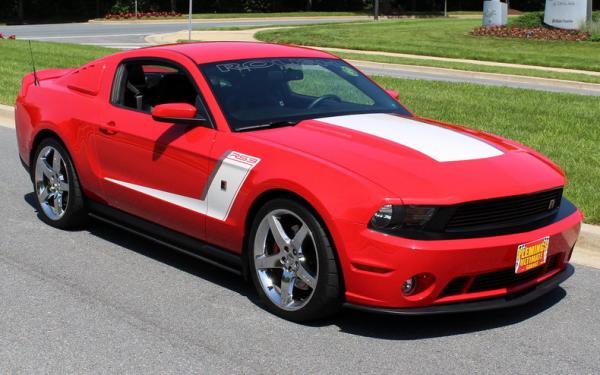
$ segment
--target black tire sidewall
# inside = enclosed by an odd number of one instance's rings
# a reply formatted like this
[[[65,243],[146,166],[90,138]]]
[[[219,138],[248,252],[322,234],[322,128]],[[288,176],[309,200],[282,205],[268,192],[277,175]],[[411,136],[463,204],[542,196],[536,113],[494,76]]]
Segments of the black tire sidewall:
[[[298,322],[304,322],[323,318],[336,313],[341,305],[341,290],[337,263],[332,244],[322,225],[313,212],[304,204],[294,200],[280,198],[267,202],[257,213],[254,219],[248,239],[247,250],[250,274],[253,282],[261,299],[271,312],[285,319]],[[259,224],[267,214],[278,209],[284,209],[289,210],[300,217],[309,227],[314,237],[317,247],[319,272],[317,286],[308,304],[299,310],[293,311],[283,310],[273,303],[265,293],[262,287],[254,265],[254,241]]]
[[[61,142],[54,138],[46,138],[40,142],[36,150],[34,158],[30,168],[33,182],[34,192],[34,200],[40,219],[50,226],[62,229],[72,229],[84,226],[87,218],[85,210],[78,178],[69,153]],[[42,208],[37,194],[35,178],[35,173],[38,158],[41,151],[45,146],[50,146],[57,150],[65,162],[67,177],[69,184],[69,197],[64,215],[59,220],[52,220],[45,214]]]

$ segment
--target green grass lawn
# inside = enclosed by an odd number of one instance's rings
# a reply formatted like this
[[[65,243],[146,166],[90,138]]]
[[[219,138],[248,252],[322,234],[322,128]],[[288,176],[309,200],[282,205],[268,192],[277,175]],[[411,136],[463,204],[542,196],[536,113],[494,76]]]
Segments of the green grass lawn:
[[[538,91],[467,84],[376,77],[377,81],[385,87],[394,89],[401,93],[401,100],[418,115],[464,125],[484,130],[517,140],[546,154],[566,170],[569,182],[565,193],[584,211],[588,223],[600,224],[600,172],[600,98],[596,97],[542,92]],[[27,41],[0,41],[0,103],[12,105],[19,88],[22,76],[31,71],[31,67]],[[54,67],[74,67],[101,56],[114,52],[114,50],[100,47],[38,42],[33,42],[38,69]]]
[[[587,70],[600,71],[600,44],[596,42],[579,42],[545,41],[507,38],[477,37],[469,35],[470,30],[482,23],[477,19],[409,19],[403,20],[327,25],[315,25],[277,30],[262,31],[257,34],[258,39],[266,41],[318,46],[394,52],[414,54],[483,60]]]
[[[32,72],[31,59],[29,49],[28,42],[20,40],[0,40],[0,103],[12,105],[18,92],[22,77],[27,73]],[[69,44],[42,42],[36,42],[32,41],[32,46],[37,69],[74,67],[99,57],[115,52],[115,50],[101,47]]]
[[[566,196],[582,209],[588,223],[600,224],[600,146],[600,98],[568,94],[548,93],[538,91],[467,84],[375,77],[383,87],[394,89],[401,93],[401,100],[418,115],[484,130],[519,141],[543,153],[559,164],[566,172],[568,180]]]

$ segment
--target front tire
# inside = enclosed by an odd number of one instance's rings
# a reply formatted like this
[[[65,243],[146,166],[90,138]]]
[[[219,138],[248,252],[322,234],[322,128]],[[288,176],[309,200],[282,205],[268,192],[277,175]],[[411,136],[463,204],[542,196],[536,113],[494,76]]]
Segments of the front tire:
[[[79,181],[69,154],[61,142],[53,138],[47,138],[41,141],[35,153],[34,159],[35,164],[32,172],[35,201],[40,217],[44,222],[54,227],[62,229],[73,229],[83,226],[87,221],[87,214]]]
[[[288,320],[302,322],[323,318],[337,312],[341,305],[341,289],[337,263],[332,246],[322,225],[310,209],[303,204],[290,199],[275,199],[264,205],[255,216],[251,229],[248,245],[250,272],[258,294],[271,312]]]

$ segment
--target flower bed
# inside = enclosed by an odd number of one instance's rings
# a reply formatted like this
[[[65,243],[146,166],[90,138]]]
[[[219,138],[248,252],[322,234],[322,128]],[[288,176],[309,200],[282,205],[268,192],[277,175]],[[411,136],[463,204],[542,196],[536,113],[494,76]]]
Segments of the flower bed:
[[[0,39],[4,39],[15,40],[16,38],[17,37],[13,34],[6,36],[4,34],[0,33]]]
[[[531,28],[521,27],[494,26],[490,27],[481,26],[474,29],[471,34],[475,36],[489,36],[505,38],[519,38],[545,40],[579,41],[587,40],[590,36],[589,33],[576,30],[569,30],[540,27],[535,27]]]
[[[180,17],[182,14],[178,12],[138,12],[137,15],[133,12],[121,12],[119,13],[112,13],[106,14],[104,18],[108,20],[114,19],[118,20],[119,19],[142,19],[161,18],[176,17]]]

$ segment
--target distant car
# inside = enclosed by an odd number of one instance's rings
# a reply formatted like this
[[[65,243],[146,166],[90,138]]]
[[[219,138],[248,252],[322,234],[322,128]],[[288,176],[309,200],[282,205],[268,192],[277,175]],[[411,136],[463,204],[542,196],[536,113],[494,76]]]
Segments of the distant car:
[[[21,161],[32,177],[39,217],[51,226],[64,229],[83,225],[89,215],[250,278],[269,311],[289,320],[306,321],[335,313],[343,304],[365,310],[399,314],[425,314],[482,310],[523,304],[551,290],[574,272],[568,263],[579,232],[582,215],[563,195],[564,173],[547,158],[515,142],[483,132],[418,117],[398,102],[398,93],[383,89],[345,61],[322,51],[271,44],[225,42],[167,45],[118,53],[73,69],[44,70],[24,77],[16,105],[17,136]]]

